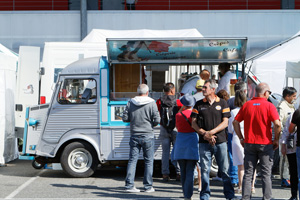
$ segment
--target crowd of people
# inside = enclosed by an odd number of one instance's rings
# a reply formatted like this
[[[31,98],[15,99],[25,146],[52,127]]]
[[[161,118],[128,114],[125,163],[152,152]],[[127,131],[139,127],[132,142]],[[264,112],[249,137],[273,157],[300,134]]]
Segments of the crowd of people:
[[[194,86],[197,91],[194,95],[187,93],[177,99],[175,93],[175,87],[173,83],[166,83],[163,87],[164,95],[156,102],[148,96],[150,90],[146,84],[139,85],[137,91],[139,95],[129,101],[123,114],[123,122],[130,122],[131,137],[130,142],[130,155],[125,183],[126,192],[141,192],[134,185],[135,171],[139,153],[142,148],[145,165],[143,181],[145,192],[154,192],[152,177],[153,170],[154,142],[154,127],[160,124],[160,139],[162,146],[161,172],[163,181],[167,183],[170,179],[169,159],[175,168],[177,181],[181,181],[184,199],[192,199],[195,179],[199,184],[200,200],[209,199],[211,195],[210,184],[210,173],[213,155],[215,158],[219,169],[218,176],[222,179],[224,198],[229,199],[236,199],[236,194],[241,193],[243,199],[250,199],[255,190],[256,169],[259,163],[260,172],[262,179],[262,185],[263,199],[267,200],[272,198],[272,171],[274,152],[279,146],[282,155],[280,164],[282,183],[291,187],[291,200],[296,200],[298,195],[298,175],[300,168],[296,166],[300,161],[300,135],[297,128],[300,124],[300,110],[294,108],[297,92],[294,87],[286,87],[283,91],[283,99],[276,108],[268,99],[272,92],[267,83],[260,83],[255,88],[256,96],[251,99],[247,99],[247,86],[245,82],[239,80],[234,86],[234,96],[230,98],[229,88],[230,80],[236,77],[229,71],[230,65],[222,62],[219,66],[220,74],[224,75],[219,81],[219,86],[214,79],[209,79],[210,75],[201,77]]]

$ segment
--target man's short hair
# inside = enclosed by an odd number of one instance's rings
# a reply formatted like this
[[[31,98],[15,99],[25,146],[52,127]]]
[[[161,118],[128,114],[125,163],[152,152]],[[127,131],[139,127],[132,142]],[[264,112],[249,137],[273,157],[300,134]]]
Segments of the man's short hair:
[[[212,79],[207,79],[209,80],[206,80],[204,84],[209,83],[210,85],[211,90],[212,89],[216,89],[217,87],[216,81]]]
[[[165,92],[169,92],[176,86],[171,82],[167,82],[169,83],[165,83],[163,87],[163,91]]]
[[[287,87],[285,88],[284,89],[282,95],[284,99],[287,95],[288,96],[292,95],[297,92],[297,90],[293,87]]]
[[[261,83],[257,85],[255,89],[257,95],[260,94],[264,94],[269,88],[269,87],[267,83]]]
[[[218,67],[219,71],[221,69],[225,69],[225,71],[229,71],[230,69],[230,65],[231,67],[230,63],[220,63]]]
[[[140,84],[137,89],[137,93],[140,95],[145,94],[148,92],[149,92],[149,87],[145,84]]]
[[[244,82],[240,80],[240,81],[237,82],[234,86],[234,91],[242,90],[243,91],[247,89],[247,84]]]

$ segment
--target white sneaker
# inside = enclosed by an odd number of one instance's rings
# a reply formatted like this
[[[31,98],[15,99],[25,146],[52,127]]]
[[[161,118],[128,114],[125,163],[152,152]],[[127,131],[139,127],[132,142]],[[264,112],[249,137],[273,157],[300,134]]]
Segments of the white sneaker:
[[[221,178],[217,176],[215,177],[213,177],[212,180],[217,181],[222,181],[222,178]]]
[[[131,193],[138,193],[141,191],[135,187],[132,188],[128,189],[125,189],[126,192]]]
[[[150,193],[155,192],[155,189],[152,187],[146,190],[145,191],[145,192]]]

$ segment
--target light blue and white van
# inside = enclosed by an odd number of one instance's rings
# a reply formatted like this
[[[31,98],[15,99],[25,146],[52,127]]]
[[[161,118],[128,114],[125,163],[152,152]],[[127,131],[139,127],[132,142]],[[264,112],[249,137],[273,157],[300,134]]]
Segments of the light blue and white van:
[[[223,62],[237,63],[244,62],[247,38],[202,38],[185,40],[184,38],[170,40],[166,39],[160,40],[147,39],[139,40],[132,40],[121,39],[107,40],[108,58],[104,57],[87,58],[74,62],[63,69],[59,75],[50,103],[27,108],[24,135],[23,154],[35,156],[35,162],[43,165],[47,163],[61,163],[63,170],[71,177],[88,177],[92,175],[99,165],[125,165],[129,157],[129,141],[130,135],[128,123],[124,123],[121,119],[123,111],[129,99],[137,95],[136,88],[141,83],[147,83],[150,87],[150,96],[156,100],[162,95],[162,86],[165,81],[165,74],[169,69],[168,65],[198,65],[217,64]],[[159,127],[155,127],[155,160],[161,160],[161,147],[159,137]]]

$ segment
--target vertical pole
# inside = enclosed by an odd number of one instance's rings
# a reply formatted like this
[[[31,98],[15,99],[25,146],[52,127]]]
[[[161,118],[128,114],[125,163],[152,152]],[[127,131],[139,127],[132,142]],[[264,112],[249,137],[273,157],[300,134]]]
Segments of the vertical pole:
[[[81,0],[80,12],[81,26],[81,40],[84,39],[84,38],[87,34],[87,0]]]

